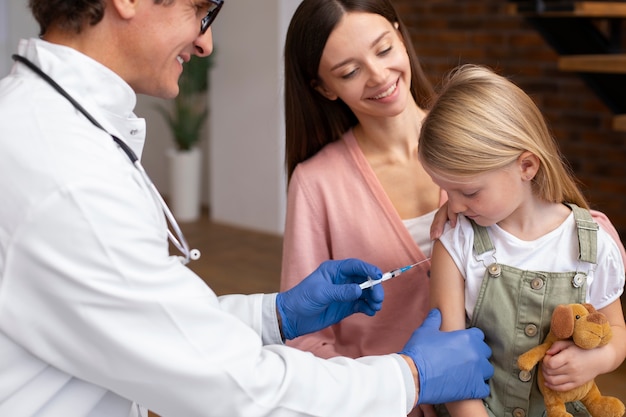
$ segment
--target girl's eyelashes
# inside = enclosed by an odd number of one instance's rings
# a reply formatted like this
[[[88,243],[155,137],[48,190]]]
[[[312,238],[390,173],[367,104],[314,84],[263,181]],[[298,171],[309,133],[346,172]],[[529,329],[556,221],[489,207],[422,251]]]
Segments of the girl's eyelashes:
[[[479,192],[480,191],[475,191],[471,192],[465,192],[461,194],[466,198],[473,198],[477,196]]]

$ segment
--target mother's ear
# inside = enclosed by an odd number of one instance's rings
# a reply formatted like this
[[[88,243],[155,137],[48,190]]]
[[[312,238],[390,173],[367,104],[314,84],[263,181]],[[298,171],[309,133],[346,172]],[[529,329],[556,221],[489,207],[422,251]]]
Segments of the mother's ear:
[[[311,83],[311,87],[312,87],[319,93],[324,97],[332,101],[337,100],[338,96],[327,88],[322,81],[316,80],[312,80]]]

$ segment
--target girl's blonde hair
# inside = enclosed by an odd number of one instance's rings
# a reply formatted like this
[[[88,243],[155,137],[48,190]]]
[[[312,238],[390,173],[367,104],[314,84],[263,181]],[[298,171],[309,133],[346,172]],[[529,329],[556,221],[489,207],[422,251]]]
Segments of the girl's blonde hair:
[[[424,164],[434,171],[443,174],[447,173],[462,176],[471,176],[504,167],[513,162],[525,151],[529,151],[537,156],[540,161],[540,167],[532,183],[534,193],[540,198],[555,203],[569,202],[584,208],[588,205],[546,124],[543,116],[531,98],[512,82],[484,67],[466,64],[454,69],[449,75],[443,88],[422,125],[419,146],[419,155]]]

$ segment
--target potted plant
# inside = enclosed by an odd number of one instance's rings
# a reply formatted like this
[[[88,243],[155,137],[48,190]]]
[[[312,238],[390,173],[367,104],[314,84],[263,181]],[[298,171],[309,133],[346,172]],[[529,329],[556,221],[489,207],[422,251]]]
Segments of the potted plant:
[[[197,219],[200,214],[201,199],[202,151],[198,145],[202,138],[202,129],[208,116],[207,93],[209,86],[209,80],[208,73],[213,64],[213,55],[202,58],[193,55],[189,62],[185,63],[183,71],[179,80],[179,95],[173,99],[168,107],[158,105],[158,110],[164,117],[170,129],[174,142],[174,147],[167,151],[167,156],[169,172],[169,202],[175,216],[181,221],[192,221]]]

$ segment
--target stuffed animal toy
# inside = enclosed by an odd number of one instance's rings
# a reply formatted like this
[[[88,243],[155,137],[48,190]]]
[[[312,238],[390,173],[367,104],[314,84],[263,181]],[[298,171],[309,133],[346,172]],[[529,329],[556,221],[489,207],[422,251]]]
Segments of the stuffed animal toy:
[[[518,366],[521,370],[530,371],[545,355],[554,342],[558,340],[572,340],[579,348],[590,349],[606,345],[610,340],[612,336],[611,328],[606,317],[601,313],[597,312],[591,304],[569,304],[557,306],[552,315],[550,331],[542,344],[521,355],[518,359]],[[625,406],[618,398],[607,396],[602,396],[594,380],[588,382],[572,390],[561,392],[551,390],[545,386],[543,372],[538,372],[538,382],[539,388],[544,397],[544,401],[548,417],[573,417],[566,410],[565,403],[580,400],[588,410],[592,417],[623,417],[625,410]]]

